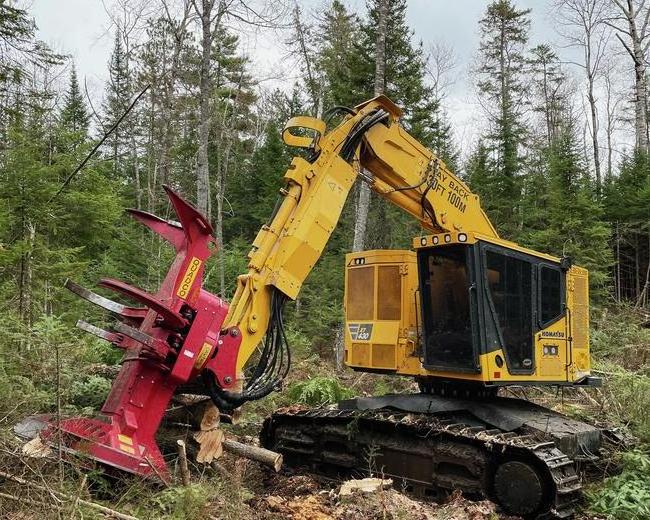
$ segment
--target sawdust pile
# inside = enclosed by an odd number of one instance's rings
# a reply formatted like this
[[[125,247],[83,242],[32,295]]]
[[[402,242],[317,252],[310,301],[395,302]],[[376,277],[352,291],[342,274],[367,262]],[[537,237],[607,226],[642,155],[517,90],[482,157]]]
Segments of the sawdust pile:
[[[330,488],[324,487],[309,476],[295,476],[288,478],[280,479],[267,489],[269,494],[257,499],[254,508],[266,520],[284,519],[291,520],[354,520],[358,519],[379,520],[487,520],[503,519],[513,520],[517,517],[500,515],[494,504],[488,501],[473,502],[465,499],[460,493],[454,493],[442,504],[426,501],[420,501],[401,493],[394,489],[380,489],[372,493],[355,493],[350,496],[339,496],[338,487]]]

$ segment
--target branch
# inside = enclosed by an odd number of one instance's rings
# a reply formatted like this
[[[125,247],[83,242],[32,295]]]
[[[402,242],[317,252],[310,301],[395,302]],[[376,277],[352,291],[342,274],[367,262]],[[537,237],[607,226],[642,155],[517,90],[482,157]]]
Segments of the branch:
[[[94,107],[90,96],[89,95],[87,87],[87,79],[84,75],[84,88],[88,103],[92,111],[95,118],[100,126],[101,127],[103,128],[104,126],[103,122],[101,118],[97,113]]]
[[[629,12],[620,0],[613,0],[616,5],[621,9],[626,16],[627,17],[629,18]]]
[[[137,518],[120,512],[90,501],[85,500],[80,498],[72,497],[59,491],[50,490],[44,486],[24,479],[12,474],[0,471],[0,476],[22,485],[30,486],[43,491],[52,492],[61,497],[67,500],[77,500],[77,503],[96,510],[114,518],[122,520],[138,520]],[[15,498],[12,496],[7,494],[6,498]]]
[[[618,33],[616,35],[619,40],[630,55],[635,62],[636,62],[636,58],[633,52],[632,51],[620,36]]]
[[[602,23],[619,32],[625,33],[627,35],[631,37],[631,33],[623,29],[618,26],[613,24],[606,20],[602,20],[604,21]]]

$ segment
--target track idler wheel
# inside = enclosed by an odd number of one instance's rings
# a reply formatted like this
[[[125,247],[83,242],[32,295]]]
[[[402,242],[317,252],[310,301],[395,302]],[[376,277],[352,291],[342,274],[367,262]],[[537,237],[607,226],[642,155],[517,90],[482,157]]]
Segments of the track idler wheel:
[[[518,461],[508,461],[501,464],[497,469],[494,475],[494,492],[498,503],[510,514],[529,517],[537,513],[544,504],[546,497],[544,481],[538,470],[526,462]]]

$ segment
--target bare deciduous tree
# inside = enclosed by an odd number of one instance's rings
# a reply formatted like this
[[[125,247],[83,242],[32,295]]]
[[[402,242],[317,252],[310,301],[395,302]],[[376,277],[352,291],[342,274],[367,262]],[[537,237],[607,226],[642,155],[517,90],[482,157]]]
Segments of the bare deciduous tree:
[[[447,96],[449,90],[455,82],[453,75],[453,71],[457,67],[458,63],[456,54],[452,46],[442,42],[435,42],[429,48],[426,71],[429,78],[432,84],[434,96],[441,101]]]
[[[176,17],[168,0],[161,0],[165,18],[173,39],[173,46],[169,68],[164,76],[160,78],[161,84],[161,119],[163,126],[160,146],[153,177],[148,184],[150,212],[152,210],[157,189],[157,177],[159,176],[162,183],[167,183],[170,175],[170,152],[172,145],[175,93],[175,87],[179,76],[181,65],[181,52],[188,38],[188,28],[191,20],[192,8],[191,0],[182,0],[180,8],[180,16]]]
[[[197,208],[210,220],[211,216],[210,183],[208,150],[210,127],[210,103],[212,79],[211,74],[211,55],[212,43],[224,13],[224,2],[220,0],[217,7],[217,0],[192,0],[195,11],[200,20],[201,32],[201,50],[200,73],[199,102],[199,141],[198,145],[196,174],[197,178]]]
[[[635,77],[634,103],[635,113],[635,145],[638,151],[648,152],[648,125],[646,71],[647,63],[646,58],[650,43],[650,7],[645,0],[612,0],[614,5],[611,19],[605,22],[616,30],[616,36],[619,40],[633,61]]]
[[[611,181],[613,170],[613,165],[614,135],[618,128],[621,120],[620,113],[620,105],[623,100],[623,96],[621,95],[622,87],[618,85],[616,80],[620,75],[620,71],[615,60],[610,58],[603,68],[603,73],[605,100],[605,128],[607,144],[607,162],[606,181]]]
[[[599,195],[602,181],[599,139],[598,135],[599,125],[595,87],[605,53],[609,36],[609,32],[605,23],[607,16],[607,5],[604,0],[557,0],[556,5],[560,32],[570,45],[582,49],[583,59],[582,63],[572,62],[583,69],[587,80],[587,100],[589,109],[591,143],[596,181],[596,190]]]
[[[309,46],[310,34],[310,26],[304,22],[300,8],[296,1],[293,9],[292,18],[293,32],[291,40],[288,42],[291,49],[297,51],[303,66],[306,78],[307,90],[311,100],[313,113],[318,117],[319,107],[322,107],[321,88],[322,81],[318,72],[314,64],[314,50]]]

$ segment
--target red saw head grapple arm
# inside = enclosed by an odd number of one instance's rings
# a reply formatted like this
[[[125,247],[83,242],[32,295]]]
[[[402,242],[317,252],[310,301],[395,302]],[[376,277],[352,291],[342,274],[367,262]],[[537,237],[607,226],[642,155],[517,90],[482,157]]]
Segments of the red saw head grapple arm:
[[[128,210],[132,216],[173,245],[176,251],[176,257],[158,291],[153,294],[114,279],[102,279],[98,285],[119,293],[123,298],[135,302],[136,306],[127,306],[103,297],[68,280],[65,287],[83,298],[109,311],[116,320],[111,330],[104,330],[80,320],[77,326],[106,340],[125,351],[122,366],[98,419],[76,418],[62,420],[59,425],[66,448],[118,468],[141,475],[167,478],[168,470],[155,440],[155,435],[169,402],[178,386],[188,382],[204,372],[223,390],[231,389],[236,381],[236,363],[241,337],[237,328],[222,329],[228,309],[227,303],[202,288],[206,262],[216,247],[212,226],[200,212],[169,188],[164,187],[180,223],[169,221],[139,210]],[[57,434],[57,427],[51,420],[40,433],[46,440]]]

